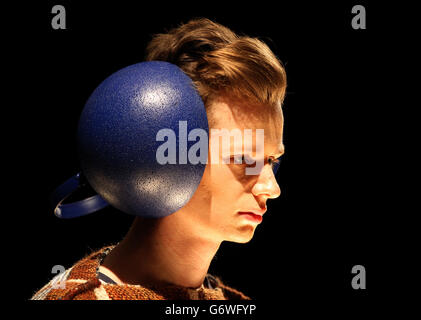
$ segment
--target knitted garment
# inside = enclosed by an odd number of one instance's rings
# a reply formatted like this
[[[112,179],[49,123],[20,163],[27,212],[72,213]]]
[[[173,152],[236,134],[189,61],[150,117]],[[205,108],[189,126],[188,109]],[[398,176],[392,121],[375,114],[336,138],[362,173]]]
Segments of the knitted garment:
[[[103,248],[98,251],[92,253],[79,261],[69,269],[53,278],[50,282],[33,295],[32,300],[242,300],[247,300],[251,299],[240,292],[225,285],[217,278],[211,276],[212,284],[209,288],[202,287],[198,289],[187,288],[173,285],[151,287],[146,287],[139,285],[132,285],[126,284],[122,285],[107,283],[98,279],[98,269],[102,261],[108,253],[112,250],[113,246]]]

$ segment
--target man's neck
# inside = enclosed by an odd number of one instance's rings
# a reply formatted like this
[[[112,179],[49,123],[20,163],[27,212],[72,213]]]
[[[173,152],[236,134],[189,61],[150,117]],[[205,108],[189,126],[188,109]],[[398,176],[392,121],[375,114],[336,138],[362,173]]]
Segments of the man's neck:
[[[185,231],[195,229],[185,225],[189,223],[174,214],[160,219],[146,219],[136,218],[126,237],[115,247],[105,259],[103,265],[116,274],[124,283],[149,285],[170,284],[186,287],[196,288],[201,286],[208,271],[211,262],[219,247],[220,243],[207,239],[198,233],[190,233]]]

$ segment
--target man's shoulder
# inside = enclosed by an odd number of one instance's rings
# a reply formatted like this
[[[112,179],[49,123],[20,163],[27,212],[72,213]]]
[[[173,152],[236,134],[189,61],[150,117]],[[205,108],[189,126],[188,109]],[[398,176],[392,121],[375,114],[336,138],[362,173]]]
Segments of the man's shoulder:
[[[34,294],[31,300],[120,300],[144,300],[189,299],[222,300],[220,299],[235,300],[251,299],[241,292],[225,284],[220,278],[207,274],[205,281],[204,288],[198,291],[179,287],[149,288],[137,285],[125,285],[109,284],[103,281],[98,278],[98,269],[102,261],[114,246],[108,246],[91,253],[81,259],[68,269],[57,275],[48,283]]]
[[[98,287],[100,283],[96,276],[97,268],[100,262],[101,258],[107,254],[107,252],[113,248],[113,246],[107,246],[90,253],[78,261],[71,267],[53,277],[49,282],[40,289],[32,296],[31,300],[54,300],[71,299],[80,293],[81,289],[84,289],[83,292],[89,293],[89,290],[86,289]],[[96,299],[96,296],[91,294],[87,294],[86,299]]]
[[[220,277],[217,277],[210,274],[209,273],[206,277],[208,283],[209,282],[211,288],[219,288],[223,293],[224,297],[228,300],[250,300],[251,298],[247,296],[243,293],[238,290],[231,287],[227,285],[222,281]]]

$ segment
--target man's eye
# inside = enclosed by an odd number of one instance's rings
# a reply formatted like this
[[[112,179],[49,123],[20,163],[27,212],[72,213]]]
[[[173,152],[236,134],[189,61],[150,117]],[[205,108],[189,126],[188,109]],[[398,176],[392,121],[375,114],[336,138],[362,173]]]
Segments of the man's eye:
[[[270,158],[269,157],[268,162],[272,167],[280,164],[280,159]]]
[[[268,162],[271,166],[272,169],[275,174],[276,174],[277,171],[280,165],[280,158],[276,159],[272,158],[270,158],[269,157]]]
[[[236,155],[231,157],[231,161],[230,162],[234,164],[243,165],[253,165],[255,162],[255,160],[249,156],[247,155]]]
[[[236,164],[244,164],[247,162],[245,161],[246,159],[244,155],[237,155],[239,156],[234,156],[233,163]]]

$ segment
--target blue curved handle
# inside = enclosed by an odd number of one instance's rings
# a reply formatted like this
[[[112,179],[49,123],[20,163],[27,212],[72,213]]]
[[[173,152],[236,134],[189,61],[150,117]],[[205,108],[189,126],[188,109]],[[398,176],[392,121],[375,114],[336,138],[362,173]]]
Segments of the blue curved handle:
[[[63,201],[75,191],[82,186],[81,181],[81,174],[79,173],[66,181],[56,189],[52,195],[51,200],[55,215],[60,218],[68,219],[83,216],[97,211],[109,205],[101,196],[97,195],[92,196],[82,200],[66,204],[62,204]]]

